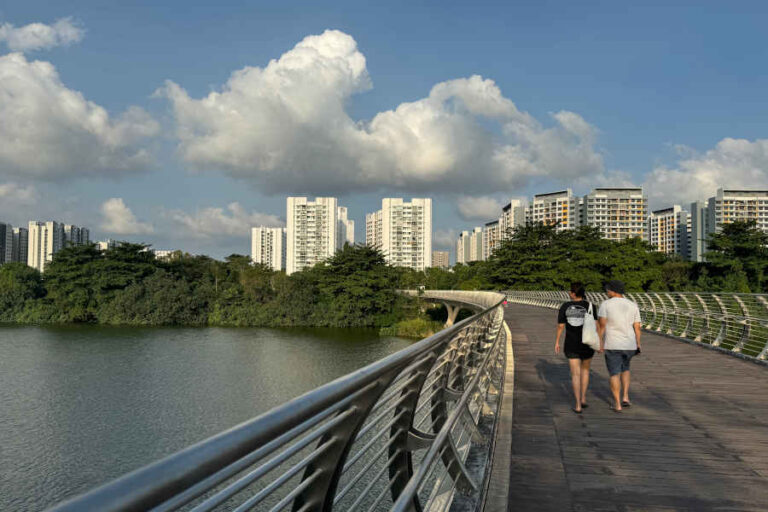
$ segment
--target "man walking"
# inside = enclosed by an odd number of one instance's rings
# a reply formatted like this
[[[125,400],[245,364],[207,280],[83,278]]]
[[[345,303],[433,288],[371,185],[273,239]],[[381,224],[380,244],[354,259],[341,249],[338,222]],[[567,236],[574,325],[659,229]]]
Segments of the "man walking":
[[[633,356],[640,353],[641,321],[639,309],[636,303],[624,298],[625,287],[623,282],[616,280],[611,280],[605,286],[605,290],[609,298],[600,305],[598,312],[598,333],[601,340],[600,351],[605,353],[606,364],[610,377],[610,386],[613,397],[614,403],[611,407],[615,412],[620,412],[623,407],[629,407],[631,403],[629,398],[630,376],[630,361]]]

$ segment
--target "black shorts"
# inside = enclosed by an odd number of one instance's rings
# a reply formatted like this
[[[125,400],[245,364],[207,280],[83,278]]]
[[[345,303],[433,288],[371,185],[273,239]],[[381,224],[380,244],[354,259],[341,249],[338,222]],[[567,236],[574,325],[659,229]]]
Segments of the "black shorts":
[[[582,343],[579,347],[574,348],[572,347],[565,347],[564,352],[566,358],[571,359],[590,360],[594,355],[595,351],[588,346]]]

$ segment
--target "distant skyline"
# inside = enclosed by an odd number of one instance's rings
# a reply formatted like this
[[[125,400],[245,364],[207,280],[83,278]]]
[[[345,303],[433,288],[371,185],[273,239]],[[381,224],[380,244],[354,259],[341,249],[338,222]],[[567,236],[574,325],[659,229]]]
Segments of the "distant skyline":
[[[249,253],[251,225],[284,225],[286,196],[334,196],[347,206],[359,241],[364,239],[365,214],[378,210],[382,197],[433,197],[435,249],[451,249],[458,232],[497,218],[496,208],[510,199],[570,187],[579,195],[601,185],[645,185],[652,209],[709,197],[720,187],[768,188],[768,36],[764,28],[768,7],[764,2],[643,2],[540,2],[524,5],[504,3],[390,2],[375,5],[347,2],[218,3],[201,6],[178,2],[33,1],[0,7],[0,221],[23,227],[30,220],[56,220],[90,227],[92,239],[124,239],[218,256]]]

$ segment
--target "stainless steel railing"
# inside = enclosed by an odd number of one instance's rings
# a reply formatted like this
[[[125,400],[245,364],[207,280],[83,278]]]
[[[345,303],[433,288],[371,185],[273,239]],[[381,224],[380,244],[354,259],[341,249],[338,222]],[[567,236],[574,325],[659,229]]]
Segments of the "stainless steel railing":
[[[481,501],[492,431],[494,427],[503,380],[506,351],[501,303],[505,296],[495,292],[448,292],[430,292],[431,299],[442,297],[476,311],[475,315],[401,351],[314,390],[249,421],[52,509],[56,511],[109,511],[232,510],[353,511],[439,511],[476,508]]]
[[[638,303],[645,330],[686,339],[692,342],[711,346],[742,357],[758,360],[768,360],[768,295],[762,294],[697,293],[692,292],[660,292],[656,293],[627,293],[626,297]],[[510,302],[556,308],[569,299],[566,291],[509,291],[505,294]],[[604,294],[587,292],[587,299],[598,305],[608,297]]]

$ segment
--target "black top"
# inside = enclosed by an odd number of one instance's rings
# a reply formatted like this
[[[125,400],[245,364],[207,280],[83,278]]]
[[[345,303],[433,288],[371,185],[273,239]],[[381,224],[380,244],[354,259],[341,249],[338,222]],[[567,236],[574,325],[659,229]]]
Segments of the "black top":
[[[565,324],[565,336],[564,351],[568,351],[575,352],[589,347],[582,343],[582,329],[585,316],[591,304],[585,300],[580,301],[570,301],[563,304],[558,313],[558,324]],[[593,306],[593,316],[597,321],[597,308]]]

